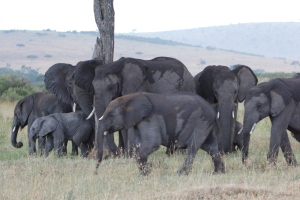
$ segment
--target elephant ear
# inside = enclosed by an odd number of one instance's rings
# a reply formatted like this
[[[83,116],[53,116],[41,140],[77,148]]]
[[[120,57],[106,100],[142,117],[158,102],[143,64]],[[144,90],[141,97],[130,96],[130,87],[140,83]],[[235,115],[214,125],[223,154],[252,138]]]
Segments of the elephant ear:
[[[39,136],[45,136],[50,133],[54,131],[57,127],[59,122],[53,117],[49,116],[45,116],[40,125],[41,127],[40,126]]]
[[[27,121],[29,116],[33,109],[34,101],[34,97],[32,95],[28,95],[30,96],[27,96],[18,102],[18,103],[15,108],[15,113],[20,120],[21,118],[23,122],[25,122]]]
[[[139,91],[146,78],[146,74],[148,69],[148,67],[145,63],[140,60],[131,58],[125,58],[124,62],[124,66],[122,70],[121,69],[122,83],[122,89],[121,94],[124,95],[132,93],[137,92]]]
[[[239,82],[239,86],[238,97],[239,102],[241,102],[245,100],[246,94],[250,88],[251,88],[257,84],[258,80],[256,76],[252,70],[247,66],[243,65],[239,65],[239,66],[232,70],[232,72],[236,74],[238,78]]]
[[[281,112],[290,102],[293,99],[291,90],[290,89],[286,84],[282,82],[279,79],[275,80],[277,79],[273,80],[275,84],[274,83],[275,87],[274,86],[272,90],[270,90],[270,102],[271,100],[270,107],[270,111],[272,117],[276,116],[281,113]]]
[[[45,74],[45,78],[44,80],[46,88],[46,89],[53,93],[57,96],[59,100],[67,104],[72,104],[72,100],[67,88],[66,82],[67,78],[71,76],[71,75],[75,69],[75,67],[70,64],[61,63],[57,63],[50,67]]]
[[[130,94],[125,98],[129,97],[128,101],[126,103],[123,108],[124,114],[124,121],[125,129],[127,129],[134,126],[140,122],[143,118],[148,117],[152,110],[152,105],[151,103],[146,96],[142,93],[136,93],[134,94]]]
[[[94,90],[92,82],[95,77],[95,70],[97,66],[103,65],[103,64],[102,60],[86,60],[88,61],[84,61],[77,63],[76,68],[74,72],[74,80],[76,85],[81,88],[89,92],[92,92],[94,95]]]

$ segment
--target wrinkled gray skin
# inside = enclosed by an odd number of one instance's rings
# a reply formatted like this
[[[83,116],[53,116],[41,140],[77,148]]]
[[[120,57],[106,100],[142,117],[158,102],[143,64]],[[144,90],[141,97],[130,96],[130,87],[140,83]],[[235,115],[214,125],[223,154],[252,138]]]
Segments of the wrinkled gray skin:
[[[196,88],[196,93],[201,96],[211,104],[215,109],[217,113],[219,133],[218,132],[219,146],[220,152],[227,154],[235,150],[234,143],[236,133],[235,132],[235,128],[238,106],[238,102],[242,102],[244,99],[248,90],[257,84],[257,78],[253,72],[249,67],[241,65],[236,68],[232,70],[225,66],[217,66],[208,66],[201,72],[194,77]]]
[[[250,136],[258,122],[266,117],[270,118],[272,124],[271,131],[270,145],[267,159],[272,164],[276,164],[279,147],[281,147],[286,160],[289,165],[297,165],[297,162],[293,153],[286,130],[291,131],[293,137],[300,142],[300,110],[299,106],[300,96],[300,79],[294,78],[289,78],[281,79],[277,78],[264,83],[259,84],[248,91],[244,104],[245,108],[244,120],[242,133],[243,143],[243,154],[242,161],[245,162],[248,156]]]
[[[214,110],[204,99],[193,93],[187,92],[180,92],[175,94],[167,95],[148,93],[134,93],[123,96],[112,101],[108,106],[104,114],[99,121],[99,134],[103,135],[106,131],[110,133],[116,131],[133,127],[136,151],[137,155],[137,161],[142,175],[148,175],[152,164],[146,162],[148,155],[157,150],[162,145],[171,148],[188,148],[188,154],[183,167],[177,172],[180,174],[188,174],[193,163],[197,151],[201,148],[211,155],[214,163],[214,173],[225,173],[224,165],[221,159],[218,148],[218,142],[215,133],[217,127],[215,119],[216,115]],[[99,155],[100,147],[96,146]],[[101,141],[97,141],[96,144],[101,144]]]
[[[27,124],[28,128],[28,137],[29,135],[29,131],[31,126],[35,119],[39,117],[45,116],[54,113],[64,113],[72,111],[71,106],[59,101],[57,97],[53,94],[49,92],[45,93],[39,92],[41,93],[36,93],[27,96],[20,100],[16,105],[14,111],[14,117],[12,126],[11,141],[12,145],[17,148],[21,148],[24,144],[21,142],[17,142],[17,137],[19,128],[23,129]],[[32,149],[31,153],[36,153],[36,147],[34,146],[31,147],[29,142],[29,148]],[[72,153],[78,154],[77,146],[73,146]],[[39,152],[44,147],[41,141],[39,141]]]
[[[104,65],[98,65],[95,69],[89,66],[87,63],[83,62],[78,65],[74,73],[75,84],[84,89],[94,92],[95,96],[95,105],[97,118],[101,117],[110,101],[118,97],[135,92],[146,92],[164,94],[171,94],[180,91],[187,91],[194,92],[195,88],[192,76],[183,63],[173,58],[163,57],[159,57],[151,60],[143,60],[131,58],[122,58],[112,63]],[[100,149],[97,156],[100,163],[102,159],[103,149],[103,135],[98,134],[100,126],[98,126],[96,134],[96,141],[101,142],[96,146]]]
[[[53,114],[43,117],[37,118],[31,126],[29,136],[31,147],[35,145],[35,139],[39,137],[48,137],[45,154],[47,156],[53,147],[58,156],[63,156],[62,148],[63,150],[63,140],[72,140],[81,150],[82,157],[86,157],[93,146],[93,127],[90,121],[85,119],[87,116],[81,111],[75,111],[77,112],[65,113],[57,113]],[[29,151],[33,151],[32,147]]]
[[[95,128],[95,119],[93,115],[91,116],[93,109],[93,99],[94,97],[92,93],[75,85],[73,73],[77,66],[81,64],[82,62],[80,62],[75,66],[64,63],[59,63],[55,64],[49,68],[45,74],[45,78],[44,82],[45,82],[46,89],[56,94],[59,99],[67,104],[73,105],[75,104],[77,109],[81,110],[88,116],[90,121]],[[118,149],[115,144],[113,137],[110,135],[105,138],[108,144],[108,148],[116,155],[120,154],[119,153]],[[102,64],[102,60],[89,60],[83,62],[93,69],[97,66]],[[82,74],[78,75],[81,76]]]

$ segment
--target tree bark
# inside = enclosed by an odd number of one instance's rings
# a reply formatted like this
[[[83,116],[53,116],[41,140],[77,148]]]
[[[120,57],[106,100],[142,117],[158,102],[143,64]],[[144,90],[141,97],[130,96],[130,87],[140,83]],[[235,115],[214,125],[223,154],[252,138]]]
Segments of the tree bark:
[[[94,0],[94,14],[96,23],[99,30],[100,35],[100,39],[99,37],[97,37],[92,59],[98,59],[102,60],[104,64],[108,63],[113,62],[114,48],[114,18],[115,12],[114,14],[113,0]]]

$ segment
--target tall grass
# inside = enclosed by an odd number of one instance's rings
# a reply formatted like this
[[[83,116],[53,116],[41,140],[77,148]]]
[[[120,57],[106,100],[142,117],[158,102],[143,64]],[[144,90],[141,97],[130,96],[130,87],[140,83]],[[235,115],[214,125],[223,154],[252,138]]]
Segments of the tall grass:
[[[27,128],[18,135],[18,141],[22,140],[25,146],[18,150],[10,144],[10,135],[14,104],[1,102],[0,108],[0,199],[246,199],[297,199],[300,194],[300,175],[298,167],[288,167],[281,152],[276,167],[269,166],[266,159],[269,142],[270,121],[266,119],[259,123],[251,138],[249,154],[249,162],[247,166],[242,165],[240,151],[223,157],[226,167],[226,174],[212,175],[213,164],[209,155],[200,149],[197,155],[190,175],[177,175],[176,172],[182,165],[186,156],[175,155],[168,158],[164,153],[166,148],[162,148],[150,156],[149,161],[154,165],[151,174],[145,178],[140,176],[135,160],[122,158],[104,160],[99,167],[98,175],[94,175],[96,161],[90,158],[86,159],[78,157],[67,156],[62,158],[58,158],[51,154],[48,158],[28,155]],[[294,152],[299,162],[300,144],[290,137]],[[242,121],[243,106],[241,104],[239,114],[239,121]]]

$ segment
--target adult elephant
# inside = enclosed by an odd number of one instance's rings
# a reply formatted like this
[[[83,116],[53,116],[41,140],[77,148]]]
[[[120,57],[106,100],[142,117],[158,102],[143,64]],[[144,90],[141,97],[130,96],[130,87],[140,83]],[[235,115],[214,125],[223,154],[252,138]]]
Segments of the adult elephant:
[[[259,84],[248,91],[244,104],[245,110],[243,128],[241,132],[243,140],[242,157],[243,164],[248,157],[249,144],[250,140],[250,136],[258,122],[266,117],[270,118],[272,124],[269,151],[267,156],[270,163],[275,164],[277,160],[279,147],[281,147],[286,160],[289,165],[297,165],[297,163],[290,144],[286,130],[290,130],[295,139],[300,142],[300,109],[299,105],[300,99],[300,79],[296,78],[277,78],[264,83]]]
[[[77,66],[81,64],[83,62],[80,62],[75,66],[70,64],[62,63],[58,63],[53,65],[46,71],[45,76],[44,82],[45,82],[46,89],[52,92],[63,102],[70,105],[73,105],[73,111],[75,112],[76,108],[82,110],[83,112],[91,122],[95,128],[95,121],[93,115],[94,110],[93,103],[93,93],[77,86],[74,82],[74,72]],[[108,147],[115,155],[119,155],[119,151],[117,147],[114,142],[113,135],[108,135],[110,136],[106,136],[106,139]],[[87,60],[89,61],[82,61],[90,67],[94,68],[99,65],[103,65],[101,60]]]
[[[144,60],[132,58],[123,58],[111,63],[103,65],[99,65],[95,68],[91,67],[88,61],[79,63],[74,73],[75,83],[80,87],[94,93],[95,95],[95,101],[96,115],[98,118],[102,116],[108,104],[115,98],[128,94],[136,92],[144,92],[166,94],[171,94],[180,91],[187,91],[194,92],[195,88],[192,76],[183,63],[174,58],[164,57],[158,57],[151,60]],[[97,129],[96,138],[96,144],[99,149],[97,157],[100,163],[102,159],[103,149],[103,136]]]
[[[37,93],[34,93],[25,97],[18,102],[15,107],[14,112],[14,117],[12,125],[11,142],[14,147],[19,148],[23,146],[23,142],[17,142],[17,137],[19,128],[23,129],[27,124],[28,128],[28,137],[29,135],[29,131],[33,123],[36,118],[48,115],[54,113],[64,113],[71,112],[72,110],[71,106],[62,102],[53,94],[49,92],[46,93],[41,92]],[[74,146],[72,152],[77,154],[77,147]],[[36,153],[36,146],[32,147],[32,152]],[[40,144],[38,148],[42,148]],[[30,142],[29,145],[30,148]]]
[[[238,106],[238,102],[242,102],[245,98],[246,94],[249,89],[257,84],[257,78],[251,69],[247,66],[241,65],[232,70],[225,66],[220,66],[211,65],[213,66],[208,66],[201,72],[194,77],[196,88],[196,93],[201,96],[211,104],[214,106],[218,114],[217,113],[219,132],[218,136],[219,144],[219,150],[223,153],[231,153],[234,149],[233,145],[234,141],[236,119],[237,115]]]

